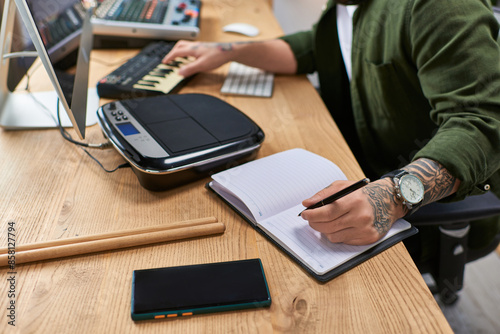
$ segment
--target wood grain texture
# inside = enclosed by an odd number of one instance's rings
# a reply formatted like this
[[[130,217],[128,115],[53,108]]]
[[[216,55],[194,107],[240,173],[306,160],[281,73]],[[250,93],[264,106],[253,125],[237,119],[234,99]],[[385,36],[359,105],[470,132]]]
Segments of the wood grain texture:
[[[206,178],[165,192],[151,192],[142,188],[131,169],[123,169],[111,174],[104,173],[81,149],[65,142],[56,130],[19,131],[15,132],[0,130],[0,231],[0,247],[6,247],[8,222],[14,222],[16,243],[26,244],[156,225],[163,223],[213,216],[226,225],[226,232],[221,235],[155,245],[21,265],[16,267],[16,327],[9,326],[5,315],[0,322],[0,333],[257,333],[392,333],[450,333],[451,329],[403,245],[399,244],[324,285],[317,282],[205,188]],[[269,309],[235,311],[171,320],[133,322],[130,317],[132,270],[160,267],[256,258],[262,258],[273,301]],[[304,76],[276,76],[273,98],[229,97],[218,93],[228,67],[224,66],[216,70],[197,75],[180,93],[207,93],[221,98],[247,114],[263,128],[266,138],[257,158],[297,147],[304,148],[332,160],[353,180],[360,179],[363,174],[316,91]],[[222,25],[237,21],[254,23],[262,32],[255,40],[279,37],[281,30],[265,0],[205,0],[203,4],[200,40],[211,41],[252,40],[222,33]],[[94,50],[92,54],[90,83],[94,83],[139,50]],[[124,160],[113,150],[92,152],[108,169],[121,164]],[[32,80],[32,90],[51,89],[41,70],[37,70]],[[98,125],[88,128],[87,142],[97,143],[104,140]],[[4,279],[0,287],[0,307],[6,315],[8,285]],[[1,269],[4,278],[7,274],[7,269]]]

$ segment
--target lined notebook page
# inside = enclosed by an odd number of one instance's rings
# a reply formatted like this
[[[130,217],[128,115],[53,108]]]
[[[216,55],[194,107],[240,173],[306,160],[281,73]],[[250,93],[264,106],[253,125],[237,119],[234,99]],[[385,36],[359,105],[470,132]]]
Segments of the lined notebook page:
[[[241,165],[213,175],[214,180],[243,202],[247,206],[255,221],[261,221],[299,204],[305,199],[310,197],[320,190],[336,180],[345,180],[346,178],[342,171],[332,162],[320,156],[302,149],[292,149]]]
[[[305,220],[297,216],[303,207],[299,205],[277,215],[269,218],[259,223],[260,228],[267,232],[267,234],[300,260],[314,272],[319,275],[321,275],[353,258],[363,252],[394,235],[411,227],[409,223],[401,219],[396,222],[384,238],[373,244],[362,246],[356,246],[332,243],[319,232],[312,229]]]

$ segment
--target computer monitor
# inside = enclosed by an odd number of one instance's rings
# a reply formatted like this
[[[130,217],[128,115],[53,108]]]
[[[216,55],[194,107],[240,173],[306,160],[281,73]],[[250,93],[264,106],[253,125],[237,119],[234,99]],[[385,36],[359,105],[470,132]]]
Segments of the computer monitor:
[[[5,0],[0,39],[0,125],[7,129],[17,129],[44,128],[57,126],[55,119],[57,107],[56,101],[58,96],[61,109],[65,110],[66,114],[62,113],[61,122],[63,126],[73,125],[79,137],[84,138],[86,125],[95,124],[99,100],[95,88],[88,89],[88,76],[90,53],[92,46],[92,28],[90,23],[91,9],[85,10],[79,0],[64,0]],[[27,54],[12,54],[12,41],[16,35],[15,28],[16,7],[38,56],[45,69],[54,88],[54,91],[25,94],[21,92],[12,92],[8,82],[9,65],[12,57]],[[75,41],[79,46],[74,83],[68,83],[67,79],[63,79],[53,67],[59,60],[73,50]],[[66,24],[56,34],[52,26],[62,22]],[[65,22],[58,19],[62,16],[68,18]],[[73,19],[75,27],[68,27]],[[79,7],[84,12],[77,12]],[[78,22],[78,17],[84,19]]]
[[[9,90],[14,91],[35,60],[35,57],[20,57],[18,58],[13,58],[9,60],[8,79],[7,83]],[[32,51],[36,51],[24,26],[19,17],[16,17],[14,24],[11,47],[11,52]],[[3,9],[4,0],[0,0],[0,3]]]

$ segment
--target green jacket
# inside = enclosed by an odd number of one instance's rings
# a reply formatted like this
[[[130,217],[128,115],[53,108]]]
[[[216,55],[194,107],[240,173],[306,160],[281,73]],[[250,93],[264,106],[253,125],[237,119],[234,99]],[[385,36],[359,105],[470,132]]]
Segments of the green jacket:
[[[282,37],[291,46],[298,63],[297,73],[318,72],[322,98],[352,147],[359,145],[359,151],[353,150],[364,166],[378,176],[407,164],[414,159],[425,157],[439,162],[463,182],[453,199],[460,199],[468,195],[482,193],[486,183],[500,196],[500,49],[497,43],[498,24],[491,11],[491,5],[484,0],[370,0],[360,5],[353,18],[352,79],[349,86],[338,41],[335,2],[330,0],[317,23],[311,30]]]

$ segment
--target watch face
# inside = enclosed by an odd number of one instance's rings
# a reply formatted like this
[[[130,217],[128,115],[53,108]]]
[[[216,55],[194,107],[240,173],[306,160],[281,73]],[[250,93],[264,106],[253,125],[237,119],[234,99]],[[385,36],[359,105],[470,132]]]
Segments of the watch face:
[[[416,176],[407,174],[402,177],[400,181],[400,188],[401,194],[406,201],[412,204],[416,204],[420,202],[423,198],[424,194],[424,187],[421,181]]]

